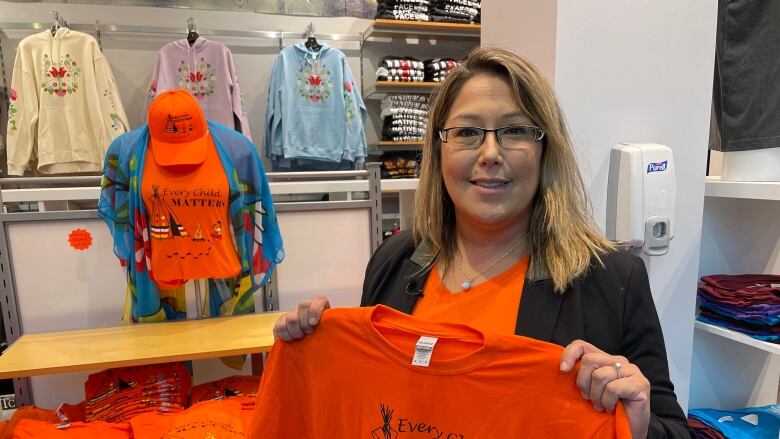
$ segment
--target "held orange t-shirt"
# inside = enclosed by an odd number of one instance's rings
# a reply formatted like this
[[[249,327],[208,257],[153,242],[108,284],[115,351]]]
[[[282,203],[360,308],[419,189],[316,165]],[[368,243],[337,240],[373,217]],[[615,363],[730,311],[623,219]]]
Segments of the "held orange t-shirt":
[[[558,371],[562,347],[524,337],[483,333],[465,325],[422,320],[382,306],[363,308],[338,308],[325,311],[314,333],[299,341],[288,343],[276,341],[262,377],[254,413],[252,438],[373,438],[378,439],[431,438],[631,438],[630,429],[621,403],[614,414],[595,411],[590,402],[583,399],[575,384],[576,372],[566,374]],[[436,337],[428,367],[411,365],[420,336]]]
[[[231,225],[229,217],[229,184],[213,141],[209,135],[209,144],[206,160],[199,165],[175,166],[162,166],[155,161],[153,151],[154,145],[150,141],[142,177],[142,195],[149,220],[152,276],[161,288],[175,288],[190,279],[234,277],[240,273],[240,265],[231,234]]]
[[[520,301],[530,258],[528,255],[500,274],[481,283],[473,286],[470,290],[453,292],[443,285],[440,274],[436,266],[433,267],[425,284],[422,296],[417,301],[412,313],[416,317],[429,320],[456,322],[466,324],[483,332],[493,332],[499,334],[514,334]]]

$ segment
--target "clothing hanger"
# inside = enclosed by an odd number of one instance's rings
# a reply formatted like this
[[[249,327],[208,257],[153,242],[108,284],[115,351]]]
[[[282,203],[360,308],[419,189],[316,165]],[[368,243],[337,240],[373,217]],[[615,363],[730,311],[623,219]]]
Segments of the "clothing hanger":
[[[316,52],[320,50],[322,46],[318,42],[314,35],[314,27],[311,21],[304,31],[303,36],[307,39],[305,43],[305,47]]]
[[[53,20],[52,28],[51,26],[50,30],[53,37],[61,27],[69,28],[69,24],[61,14],[56,10],[50,10],[50,15]]]
[[[186,20],[187,25],[187,29],[188,33],[186,38],[190,46],[193,46],[196,41],[200,36],[197,32],[196,26],[192,17],[191,17]]]

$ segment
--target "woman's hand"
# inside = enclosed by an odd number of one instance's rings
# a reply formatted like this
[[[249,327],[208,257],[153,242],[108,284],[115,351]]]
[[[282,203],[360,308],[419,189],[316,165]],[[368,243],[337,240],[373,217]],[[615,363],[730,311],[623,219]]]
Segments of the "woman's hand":
[[[312,333],[315,327],[319,322],[323,311],[330,308],[330,304],[327,298],[322,295],[316,295],[314,299],[300,302],[296,310],[287,313],[278,318],[274,326],[273,331],[274,337],[287,342],[300,339]]]
[[[564,372],[571,371],[576,361],[580,360],[580,367],[577,375],[576,384],[583,397],[591,401],[595,410],[600,412],[605,410],[610,413],[614,413],[616,404],[620,398],[623,402],[632,433],[632,437],[642,439],[647,437],[650,418],[650,384],[637,366],[629,362],[625,357],[609,355],[589,343],[579,340],[575,340],[566,347],[562,355],[560,369]]]

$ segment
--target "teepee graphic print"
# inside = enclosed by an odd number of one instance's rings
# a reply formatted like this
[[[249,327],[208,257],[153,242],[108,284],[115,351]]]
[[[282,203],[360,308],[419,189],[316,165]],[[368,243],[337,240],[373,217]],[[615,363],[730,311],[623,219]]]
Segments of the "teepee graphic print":
[[[159,185],[152,185],[153,193],[151,211],[151,237],[155,239],[171,239],[174,237],[186,237],[189,235],[184,226],[176,217],[168,204],[159,193]]]

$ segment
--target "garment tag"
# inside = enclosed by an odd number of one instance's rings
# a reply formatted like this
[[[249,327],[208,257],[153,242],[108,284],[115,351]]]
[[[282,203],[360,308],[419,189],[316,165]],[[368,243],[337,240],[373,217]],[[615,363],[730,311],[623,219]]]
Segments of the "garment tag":
[[[430,363],[430,359],[434,348],[438,340],[439,339],[435,337],[421,336],[416,344],[414,357],[413,358],[412,365],[426,367],[428,367]]]
[[[780,284],[777,284],[773,283],[769,285],[771,286],[769,287],[774,288],[780,288]]]
[[[758,426],[759,422],[759,418],[757,414],[749,414],[739,418],[746,422],[751,424],[755,426]]]

